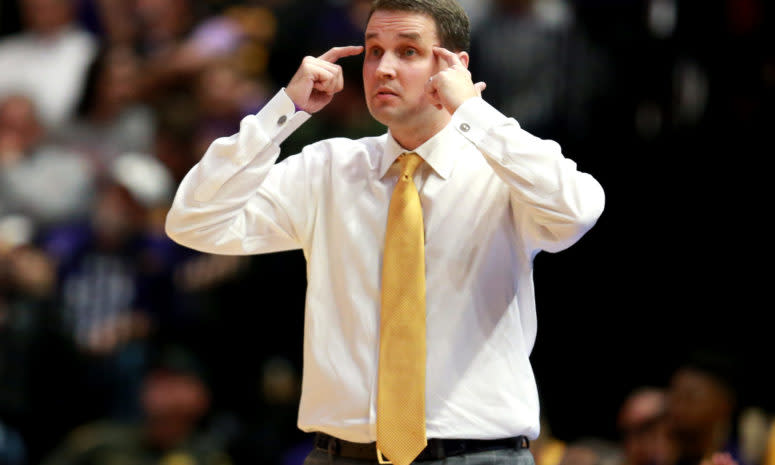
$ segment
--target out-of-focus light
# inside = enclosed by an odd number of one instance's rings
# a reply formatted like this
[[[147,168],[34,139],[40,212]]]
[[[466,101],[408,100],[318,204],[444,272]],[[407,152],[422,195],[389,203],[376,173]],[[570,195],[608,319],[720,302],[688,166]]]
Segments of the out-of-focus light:
[[[31,242],[34,232],[34,227],[32,221],[27,217],[20,215],[12,214],[0,218],[0,249],[6,248],[11,249]]]
[[[534,5],[537,16],[541,19],[544,24],[557,27],[565,26],[574,21],[573,12],[568,4],[565,0],[539,0]]]
[[[675,30],[677,22],[677,5],[675,0],[651,0],[649,4],[648,15],[648,23],[650,31],[655,37],[663,39],[672,36]]]
[[[111,174],[115,180],[126,188],[143,204],[148,207],[166,203],[171,197],[173,186],[172,177],[164,165],[154,157],[146,154],[129,152],[123,154],[111,165]]]
[[[680,122],[686,124],[692,124],[698,122],[705,112],[707,105],[709,90],[709,80],[706,74],[697,64],[690,62],[681,62],[676,66],[674,79],[677,92],[677,116]]]

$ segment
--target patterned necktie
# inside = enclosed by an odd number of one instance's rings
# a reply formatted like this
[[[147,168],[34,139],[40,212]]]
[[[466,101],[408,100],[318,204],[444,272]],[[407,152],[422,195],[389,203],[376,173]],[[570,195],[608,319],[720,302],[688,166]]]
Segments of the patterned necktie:
[[[424,239],[423,218],[419,195],[413,180],[413,174],[423,160],[417,153],[404,153],[399,158],[401,174],[393,193],[389,207],[383,261],[382,282],[380,342],[377,419],[377,449],[396,465],[409,465],[427,444],[425,429],[425,417],[426,333]]]

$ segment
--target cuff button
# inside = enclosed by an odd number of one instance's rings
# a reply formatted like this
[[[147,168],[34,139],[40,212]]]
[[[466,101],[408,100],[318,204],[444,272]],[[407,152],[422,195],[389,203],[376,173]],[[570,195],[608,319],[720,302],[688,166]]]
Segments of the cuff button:
[[[462,123],[459,127],[461,131],[466,132],[467,132],[471,129],[469,124],[465,123]]]
[[[277,123],[278,125],[282,125],[286,123],[287,121],[287,116],[283,115],[278,119]]]

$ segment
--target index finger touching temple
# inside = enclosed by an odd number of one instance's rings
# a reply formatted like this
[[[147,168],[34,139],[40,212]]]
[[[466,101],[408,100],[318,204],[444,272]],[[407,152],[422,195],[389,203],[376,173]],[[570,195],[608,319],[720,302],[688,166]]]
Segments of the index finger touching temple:
[[[438,46],[433,47],[433,52],[439,57],[445,61],[450,67],[456,65],[463,65],[458,55],[455,53],[445,48]]]
[[[336,47],[332,48],[319,57],[320,59],[334,63],[341,58],[349,56],[354,56],[360,54],[363,50],[363,46],[346,46],[342,47]]]

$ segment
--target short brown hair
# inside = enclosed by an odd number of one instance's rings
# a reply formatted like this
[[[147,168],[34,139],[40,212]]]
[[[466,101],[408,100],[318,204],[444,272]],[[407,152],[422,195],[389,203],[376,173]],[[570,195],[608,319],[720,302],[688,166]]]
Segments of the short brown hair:
[[[373,0],[369,19],[374,12],[379,10],[386,11],[407,11],[426,15],[432,18],[436,25],[438,36],[443,47],[455,52],[468,51],[470,44],[470,22],[467,14],[456,0]]]

